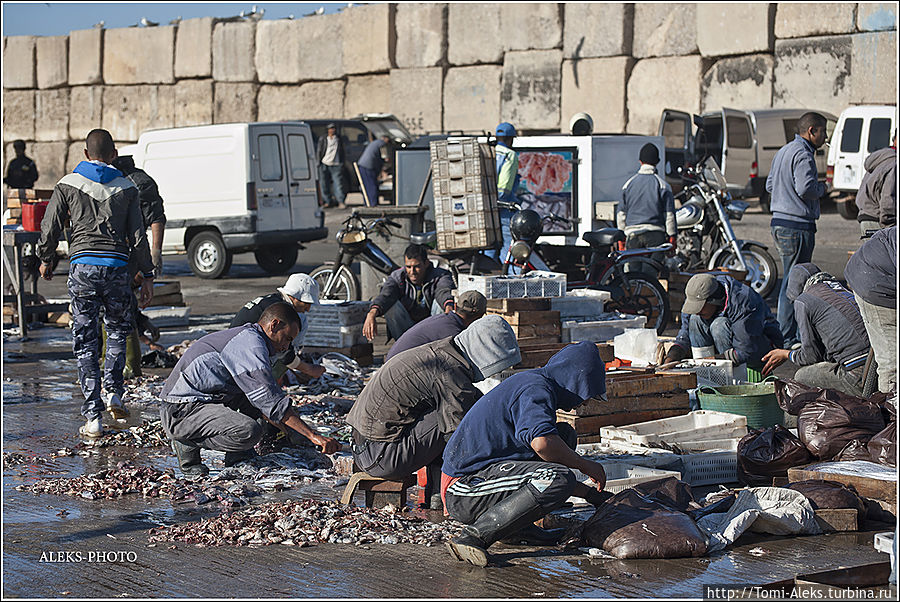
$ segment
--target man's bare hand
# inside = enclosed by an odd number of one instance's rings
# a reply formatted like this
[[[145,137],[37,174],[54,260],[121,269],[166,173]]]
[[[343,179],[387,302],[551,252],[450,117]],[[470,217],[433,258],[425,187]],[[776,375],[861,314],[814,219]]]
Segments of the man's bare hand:
[[[585,461],[583,466],[578,468],[593,481],[597,484],[597,491],[603,491],[606,483],[606,475],[603,466],[599,463],[591,461]]]
[[[766,362],[761,373],[765,376],[771,374],[776,368],[789,359],[790,351],[786,349],[774,349],[763,356],[762,360]]]
[[[368,313],[365,319],[362,332],[363,334],[370,342],[373,341],[377,334],[376,315],[376,309],[371,309]]]
[[[48,281],[52,280],[53,274],[51,265],[46,263],[42,262],[39,267],[39,271],[42,278]]]
[[[140,297],[140,308],[145,308],[149,304],[152,299],[153,295],[153,278],[148,278],[150,279],[145,278],[141,284]]]
[[[313,378],[320,378],[326,371],[325,367],[320,365],[312,364],[305,364],[302,371],[308,375]]]
[[[322,453],[327,454],[332,454],[342,450],[342,444],[337,440],[333,438],[320,436],[316,442],[314,443],[321,448]]]

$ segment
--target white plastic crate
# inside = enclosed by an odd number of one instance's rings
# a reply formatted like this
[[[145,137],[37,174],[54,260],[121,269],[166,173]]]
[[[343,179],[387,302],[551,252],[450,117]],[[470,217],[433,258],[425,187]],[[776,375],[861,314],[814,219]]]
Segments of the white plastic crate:
[[[632,328],[644,328],[646,324],[646,316],[630,316],[626,317],[612,317],[608,319],[593,321],[581,321],[567,320],[562,322],[561,331],[561,341],[565,343],[582,341],[599,342],[611,341],[617,336]]]
[[[483,211],[478,211],[465,214],[447,214],[435,217],[436,228],[438,232],[458,231],[465,232],[476,230],[482,230],[493,229],[499,225],[499,220],[493,212]]]
[[[436,180],[458,178],[470,175],[481,175],[486,173],[485,168],[485,162],[480,156],[463,156],[457,159],[432,159],[432,177]],[[491,173],[488,169],[487,173]]]
[[[677,444],[680,449],[687,452],[691,452],[715,450],[724,451],[736,451],[740,438],[736,437],[734,438],[726,438],[679,442]]]
[[[747,420],[745,416],[716,411],[698,410],[685,415],[649,421],[620,427],[601,427],[600,434],[602,440],[621,440],[629,443],[641,445],[663,441],[676,444],[680,442],[741,437],[747,434]]]
[[[671,477],[678,479],[682,478],[681,472],[641,466],[623,462],[602,462],[607,481],[603,490],[615,494],[640,484]],[[576,469],[572,469],[577,479],[590,485],[592,483],[588,477]],[[572,497],[567,500],[573,503],[584,502],[583,498]]]
[[[694,372],[697,377],[697,387],[708,386],[714,387],[723,386],[729,386],[734,384],[734,378],[733,365],[730,360],[706,359],[697,360],[693,359],[687,359],[671,370],[677,371]]]
[[[344,301],[322,300],[319,305],[313,305],[307,314],[309,327],[312,328],[317,325],[326,325],[333,326],[359,324],[363,322],[371,306],[371,302],[363,301]]]
[[[156,306],[154,307],[148,307],[141,310],[153,323],[156,327],[161,328],[177,326],[189,326],[191,308],[188,306]]]
[[[315,347],[326,347],[339,348],[348,347],[359,344],[367,343],[369,341],[362,335],[362,324],[352,326],[347,326],[335,327],[325,330],[308,330],[305,335],[303,342],[304,346]]]
[[[439,161],[444,160],[456,161],[471,157],[481,157],[482,153],[486,150],[479,144],[475,138],[460,138],[445,140],[433,141],[430,143],[431,159]]]
[[[437,179],[432,182],[434,198],[442,198],[475,194],[482,194],[489,197],[496,196],[496,182],[483,175],[467,175],[461,178],[445,179]]]
[[[466,249],[483,249],[488,248],[494,245],[497,238],[495,229],[484,229],[460,232],[437,232],[437,248],[442,251]]]
[[[704,451],[700,452],[680,455],[683,466],[683,478],[690,486],[696,486],[733,483],[738,481],[737,471],[738,467],[736,451]]]
[[[560,319],[584,319],[579,321],[586,321],[590,319],[595,319],[603,314],[605,303],[612,297],[608,291],[598,291],[587,289],[576,289],[578,290],[567,291],[564,297],[555,298],[551,300],[551,310],[560,312]]]
[[[565,295],[566,283],[566,274],[550,272],[534,271],[524,275],[487,276],[463,274],[459,275],[458,293],[473,290],[480,292],[488,299],[542,297],[559,297]]]
[[[461,196],[439,197],[435,197],[434,214],[438,217],[454,214],[487,211],[493,211],[496,207],[496,199],[489,194],[481,192]]]

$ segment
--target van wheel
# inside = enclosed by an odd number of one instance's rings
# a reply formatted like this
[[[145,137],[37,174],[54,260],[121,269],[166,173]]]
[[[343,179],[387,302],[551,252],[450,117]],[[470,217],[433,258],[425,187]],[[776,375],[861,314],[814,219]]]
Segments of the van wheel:
[[[226,247],[220,233],[213,231],[203,231],[194,236],[188,244],[187,252],[190,266],[196,276],[206,279],[218,279],[227,273],[231,267],[233,255]]]
[[[856,204],[854,196],[845,196],[834,201],[838,212],[844,219],[851,220],[856,220],[858,213],[858,208]]]
[[[254,254],[257,264],[265,271],[271,275],[281,275],[287,272],[295,265],[298,255],[298,248],[294,245],[287,245],[283,246],[275,246],[263,247],[255,251]]]

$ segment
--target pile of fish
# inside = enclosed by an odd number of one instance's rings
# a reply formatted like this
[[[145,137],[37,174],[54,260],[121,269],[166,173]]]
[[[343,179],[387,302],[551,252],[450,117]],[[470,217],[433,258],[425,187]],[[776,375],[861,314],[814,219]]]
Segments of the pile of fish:
[[[139,494],[145,497],[164,498],[173,496],[179,481],[170,470],[165,472],[149,467],[138,467],[126,462],[121,462],[113,469],[106,469],[90,475],[84,475],[72,478],[43,479],[34,483],[15,487],[20,491],[30,491],[35,494],[44,493],[56,495],[69,495],[91,500],[96,499],[114,499],[131,494]]]
[[[352,406],[355,400],[349,398],[330,395],[306,395],[292,396],[294,408],[303,420],[324,434],[334,437],[343,442],[351,442],[351,429],[345,420],[345,416]]]
[[[81,444],[87,447],[99,448],[113,446],[140,447],[140,448],[169,446],[169,440],[159,421],[144,420],[141,424],[120,430],[106,429],[103,436],[94,441]]]
[[[337,501],[305,500],[260,504],[202,521],[150,529],[150,542],[182,541],[202,546],[219,546],[223,545],[256,546],[278,544],[304,547],[321,543],[364,544],[389,544],[408,543],[430,546],[439,544],[458,535],[461,524],[448,520],[437,524],[420,518],[402,515],[392,507],[372,509],[341,505]]]
[[[41,464],[51,461],[47,458],[43,458],[39,456],[31,456],[15,452],[3,452],[2,457],[2,465],[3,469],[7,469],[19,466]]]
[[[278,452],[274,452],[247,460],[223,469],[209,480],[213,482],[247,482],[256,487],[269,491],[280,491],[291,488],[296,485],[308,484],[315,480],[336,477],[335,472],[330,470],[332,463],[328,458],[319,454],[313,448],[293,448]]]
[[[375,371],[374,367],[363,368],[353,359],[336,352],[331,352],[323,355],[317,362],[327,370],[320,378],[312,379],[309,383],[290,386],[284,389],[289,393],[299,395],[309,395],[328,394],[338,396],[358,396],[369,376]]]
[[[132,378],[125,381],[125,400],[127,404],[135,403],[148,404],[156,404],[159,400],[159,396],[166,379],[158,375],[143,375],[141,376]]]

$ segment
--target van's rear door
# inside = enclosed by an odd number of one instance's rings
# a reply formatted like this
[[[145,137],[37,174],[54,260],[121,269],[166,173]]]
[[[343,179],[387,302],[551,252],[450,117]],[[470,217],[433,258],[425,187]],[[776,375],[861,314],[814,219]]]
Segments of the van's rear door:
[[[286,164],[286,150],[284,145],[281,125],[271,124],[251,125],[250,138],[253,180],[256,188],[257,212],[257,231],[287,230],[291,228],[291,210],[289,200]]]
[[[687,164],[694,164],[693,149],[692,118],[689,113],[670,109],[664,109],[660,121],[658,135],[663,137],[665,141],[665,177],[676,192],[682,188],[682,182],[679,168],[683,168]]]
[[[293,229],[304,229],[316,227],[320,224],[316,214],[318,209],[315,160],[312,132],[308,124],[281,125],[287,150],[287,171],[290,202],[290,221]]]
[[[751,171],[756,160],[756,147],[750,117],[746,112],[727,108],[722,108],[722,117],[724,126],[723,130],[722,171],[731,192],[739,197],[752,194],[750,187]]]

